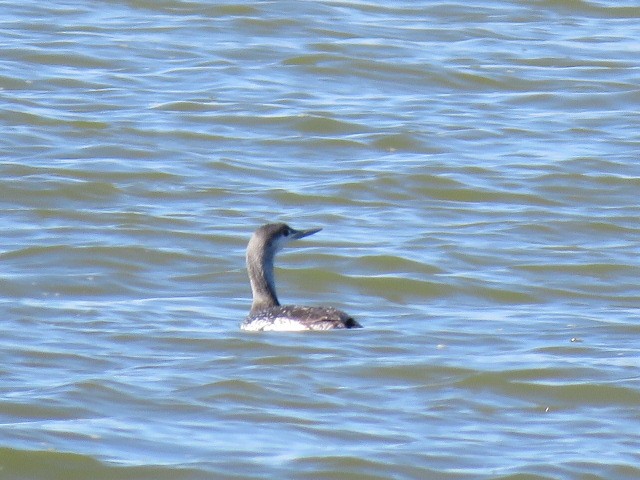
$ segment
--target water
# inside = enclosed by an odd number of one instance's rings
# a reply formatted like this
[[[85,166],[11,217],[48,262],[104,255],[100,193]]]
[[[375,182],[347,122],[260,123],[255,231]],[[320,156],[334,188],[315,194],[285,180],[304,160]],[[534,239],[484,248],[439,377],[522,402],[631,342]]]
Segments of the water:
[[[4,479],[402,478],[407,479],[634,479],[640,477],[639,226],[640,68],[640,7],[633,1],[489,1],[473,7],[461,2],[284,1],[219,3],[201,1],[39,2],[0,2],[1,221],[0,378],[0,476]],[[317,334],[246,334],[238,328],[251,303],[243,256],[250,233],[261,223],[278,220],[299,228],[323,227],[323,231],[279,256],[277,278],[281,301],[333,305],[355,315],[365,329]]]

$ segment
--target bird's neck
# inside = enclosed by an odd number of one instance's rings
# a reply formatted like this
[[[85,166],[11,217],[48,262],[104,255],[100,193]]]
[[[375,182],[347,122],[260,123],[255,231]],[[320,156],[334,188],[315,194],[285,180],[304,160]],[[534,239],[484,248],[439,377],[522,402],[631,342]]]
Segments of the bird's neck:
[[[247,252],[247,268],[251,285],[253,298],[251,310],[252,314],[268,308],[280,305],[276,294],[273,267],[274,259],[274,255],[262,253],[258,254]]]

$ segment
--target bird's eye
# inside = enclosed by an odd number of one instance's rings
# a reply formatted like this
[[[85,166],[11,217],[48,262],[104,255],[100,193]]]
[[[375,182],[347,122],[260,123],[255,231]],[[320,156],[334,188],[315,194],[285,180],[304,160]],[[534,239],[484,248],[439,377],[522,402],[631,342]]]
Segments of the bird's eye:
[[[288,229],[285,229],[284,232],[284,236],[290,236],[288,235],[292,232]]]

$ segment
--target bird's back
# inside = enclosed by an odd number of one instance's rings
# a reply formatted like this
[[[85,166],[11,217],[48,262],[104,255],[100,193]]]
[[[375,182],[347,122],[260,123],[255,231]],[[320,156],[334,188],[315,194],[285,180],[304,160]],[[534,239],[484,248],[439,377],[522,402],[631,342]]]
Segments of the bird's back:
[[[361,325],[345,312],[332,307],[311,307],[289,305],[285,306],[273,306],[249,315],[241,325],[241,329],[249,331],[291,331],[322,330],[352,328],[361,328]]]

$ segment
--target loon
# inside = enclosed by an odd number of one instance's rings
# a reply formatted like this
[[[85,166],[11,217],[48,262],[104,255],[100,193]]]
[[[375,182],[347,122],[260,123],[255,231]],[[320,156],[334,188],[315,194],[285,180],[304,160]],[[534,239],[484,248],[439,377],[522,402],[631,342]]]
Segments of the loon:
[[[317,233],[322,228],[317,228],[305,230],[296,230],[283,223],[274,223],[261,226],[253,234],[248,245],[246,255],[246,263],[252,291],[253,299],[250,312],[241,325],[241,330],[252,331],[297,331],[354,328],[361,328],[360,324],[345,312],[332,307],[314,307],[290,305],[282,306],[279,302],[276,294],[273,268],[275,255],[289,242]]]

